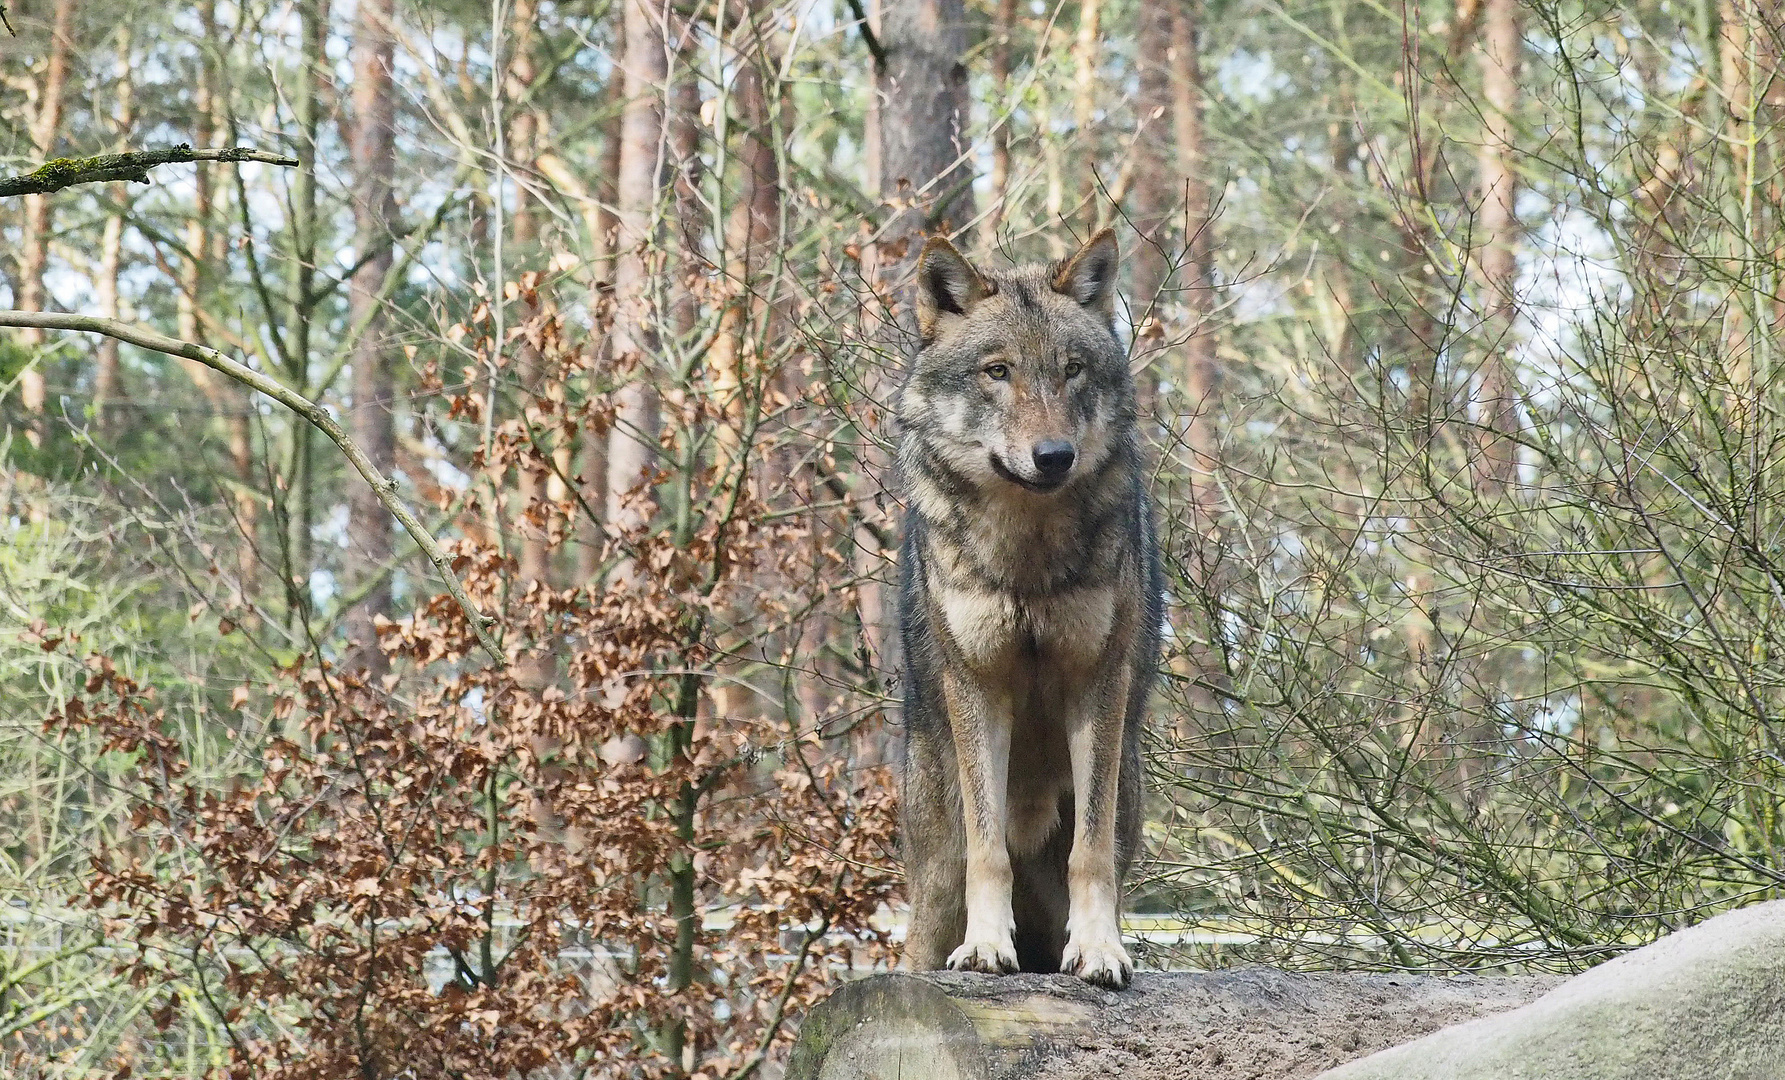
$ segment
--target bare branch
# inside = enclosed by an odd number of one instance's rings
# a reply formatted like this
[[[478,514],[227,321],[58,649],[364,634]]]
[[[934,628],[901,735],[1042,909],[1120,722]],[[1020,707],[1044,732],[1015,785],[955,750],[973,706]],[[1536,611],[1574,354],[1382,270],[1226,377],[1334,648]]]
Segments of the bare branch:
[[[0,326],[25,327],[97,333],[159,353],[196,361],[280,402],[326,434],[368,483],[381,503],[396,517],[432,563],[470,623],[481,644],[500,663],[504,655],[488,629],[493,620],[482,613],[467,594],[451,568],[450,559],[416,517],[396,496],[395,483],[381,474],[363,451],[322,407],[266,375],[249,368],[215,350],[123,322],[84,315],[0,310]]]
[[[174,148],[103,155],[81,159],[64,158],[48,161],[33,172],[19,176],[0,178],[0,198],[49,193],[80,184],[113,181],[149,182],[148,169],[165,164],[201,161],[253,161],[290,167],[298,166],[299,159],[246,147],[194,150],[187,143]]]
[[[879,41],[859,0],[849,0],[849,6],[857,21],[857,28],[877,67],[885,67],[886,57],[883,46]]]

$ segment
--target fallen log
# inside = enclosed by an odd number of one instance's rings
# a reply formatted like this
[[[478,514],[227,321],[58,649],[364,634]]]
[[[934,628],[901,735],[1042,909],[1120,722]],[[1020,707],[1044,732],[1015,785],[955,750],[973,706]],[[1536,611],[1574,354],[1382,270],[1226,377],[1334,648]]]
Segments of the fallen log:
[[[1201,973],[1141,973],[1128,991],[1107,992],[1066,976],[939,973],[878,975],[847,984],[807,1015],[786,1072],[787,1080],[1062,1080],[1108,1075],[1144,1080],[1286,1080],[1306,1077],[1452,1024],[1524,1005],[1561,982],[1552,976],[1424,976],[1338,973],[1300,974],[1255,968]]]

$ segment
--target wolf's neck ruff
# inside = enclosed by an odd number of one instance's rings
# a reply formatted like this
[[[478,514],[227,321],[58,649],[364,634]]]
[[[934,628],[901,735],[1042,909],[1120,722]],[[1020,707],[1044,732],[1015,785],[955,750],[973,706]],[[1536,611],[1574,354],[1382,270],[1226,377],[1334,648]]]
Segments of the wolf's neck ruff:
[[[907,440],[901,462],[910,504],[943,561],[946,577],[1019,596],[1044,594],[1091,583],[1089,575],[1101,549],[1124,538],[1112,534],[1134,527],[1132,488],[1138,481],[1138,453],[1127,446],[1108,456],[1096,470],[1044,495],[1007,481],[987,487],[972,484],[929,451],[920,435]]]
[[[901,556],[901,618],[906,660],[905,844],[913,909],[907,953],[914,966],[984,970],[1068,970],[1107,987],[1125,985],[1133,968],[1119,941],[1119,887],[1139,837],[1138,732],[1156,666],[1161,618],[1159,569],[1136,432],[1135,395],[1125,353],[1112,329],[1115,242],[1105,232],[1064,263],[983,276],[944,241],[932,240],[917,263],[919,325],[924,343],[900,392],[900,464],[910,504]]]

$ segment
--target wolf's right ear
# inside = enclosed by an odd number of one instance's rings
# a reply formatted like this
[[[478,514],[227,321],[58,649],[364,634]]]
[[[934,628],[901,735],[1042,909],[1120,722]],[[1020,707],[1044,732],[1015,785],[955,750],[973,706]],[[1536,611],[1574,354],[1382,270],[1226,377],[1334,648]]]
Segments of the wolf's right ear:
[[[990,292],[984,279],[945,237],[937,235],[927,241],[918,259],[916,273],[917,315],[921,339],[926,345],[934,340],[947,319],[963,316]]]

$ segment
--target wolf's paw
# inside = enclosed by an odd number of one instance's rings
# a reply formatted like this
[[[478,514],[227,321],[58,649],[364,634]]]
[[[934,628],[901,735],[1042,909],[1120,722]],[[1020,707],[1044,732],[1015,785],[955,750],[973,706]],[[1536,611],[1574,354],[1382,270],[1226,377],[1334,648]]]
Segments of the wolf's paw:
[[[953,951],[948,960],[949,969],[962,971],[975,971],[990,974],[1006,974],[1018,971],[1018,961],[1010,938],[1006,937],[1001,941],[967,941]]]
[[[1117,939],[1112,941],[1095,941],[1082,945],[1076,939],[1068,942],[1062,956],[1061,970],[1102,988],[1113,990],[1125,989],[1131,980],[1134,968],[1131,960]]]

